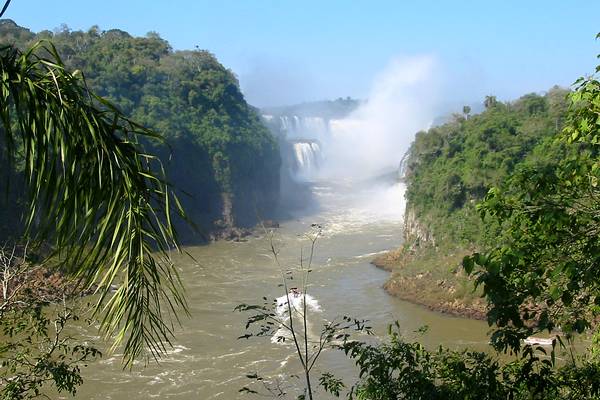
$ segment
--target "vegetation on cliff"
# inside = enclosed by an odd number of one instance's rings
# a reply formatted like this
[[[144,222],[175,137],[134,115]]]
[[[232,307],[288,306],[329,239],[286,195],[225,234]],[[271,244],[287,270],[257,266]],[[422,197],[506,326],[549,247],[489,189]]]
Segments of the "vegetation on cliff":
[[[279,191],[279,170],[280,160],[277,142],[261,122],[255,109],[246,103],[233,73],[222,66],[212,54],[202,50],[174,51],[166,40],[152,32],[143,37],[134,37],[123,31],[114,29],[105,32],[94,26],[86,32],[70,30],[64,27],[53,32],[45,31],[35,34],[9,20],[2,20],[0,24],[0,42],[24,48],[41,39],[51,39],[68,69],[82,71],[90,88],[113,103],[122,112],[145,126],[158,132],[165,138],[167,144],[147,143],[151,151],[162,158],[171,183],[181,191],[180,198],[190,217],[206,233],[210,230],[228,229],[235,225],[252,225],[256,220],[275,208]]]
[[[406,199],[405,244],[403,248],[375,261],[377,265],[393,270],[393,274],[387,285],[388,290],[406,299],[418,298],[421,303],[439,310],[481,317],[485,315],[485,304],[472,289],[473,285],[459,267],[463,257],[474,251],[495,243],[502,230],[502,222],[495,220],[482,221],[476,207],[492,187],[507,184],[508,176],[528,165],[553,164],[565,154],[564,146],[554,145],[554,138],[563,129],[568,103],[568,90],[555,87],[543,95],[528,94],[515,101],[503,103],[488,95],[484,103],[486,109],[480,114],[470,116],[466,108],[464,114],[455,114],[451,122],[417,133],[405,160]]]
[[[497,351],[516,355],[516,361],[503,365],[479,365],[488,372],[478,386],[487,388],[480,398],[524,398],[597,399],[599,395],[600,292],[598,273],[600,149],[600,83],[596,76],[578,79],[564,102],[553,101],[553,90],[544,96],[527,96],[515,104],[502,105],[490,97],[486,99],[486,109],[477,124],[485,127],[494,113],[510,111],[514,106],[525,106],[526,114],[516,115],[519,129],[530,124],[532,115],[539,115],[537,134],[515,143],[503,128],[492,130],[493,136],[481,136],[472,146],[460,148],[459,162],[449,163],[447,152],[418,151],[437,148],[452,141],[437,140],[435,129],[419,137],[411,150],[412,163],[407,178],[410,217],[407,221],[410,243],[386,260],[390,266],[400,262],[390,283],[400,292],[404,290],[407,271],[414,271],[416,263],[422,271],[446,272],[455,283],[470,278],[485,300],[485,317],[492,328],[491,343]],[[448,371],[445,361],[433,358],[431,352],[424,352],[425,366],[408,375],[417,377],[421,371],[430,371],[442,366],[442,371]],[[530,345],[526,339],[539,334],[552,335],[552,348],[549,354],[543,348]],[[466,252],[459,266],[444,264],[444,254]],[[581,334],[590,335],[592,339],[587,349],[572,347],[576,336]],[[466,353],[456,358],[461,371],[468,370],[472,355]],[[404,355],[405,343],[393,339],[391,350]],[[475,217],[466,229],[457,224],[461,215]],[[566,360],[556,361],[557,348],[568,350]],[[384,345],[370,350],[379,356],[391,351]],[[476,391],[474,387],[458,398],[471,398]],[[371,389],[376,393],[383,386],[376,379]],[[490,150],[504,155],[497,160],[488,156]],[[464,126],[473,119],[458,118],[457,125]],[[413,383],[406,387],[407,393],[416,393]],[[379,376],[376,370],[369,374],[368,380]],[[429,257],[431,265],[418,264]],[[423,182],[442,186],[425,187]],[[436,376],[435,382],[443,382],[443,377]],[[515,129],[513,135],[525,132]],[[451,165],[451,172],[442,168]]]
[[[567,105],[567,90],[555,87],[543,95],[528,94],[513,102],[504,103],[496,101],[488,105],[485,111],[477,115],[456,115],[452,122],[417,133],[408,155],[406,175],[408,208],[437,241],[448,241],[456,243],[484,245],[495,233],[479,219],[474,205],[484,198],[489,189],[502,183],[522,163],[529,160],[547,159],[552,160],[553,155],[546,152],[545,140],[554,136],[561,130]]]
[[[600,222],[600,191],[598,184],[600,177],[600,82],[594,77],[578,80],[572,93],[564,130],[546,147],[545,156],[524,164],[503,184],[490,190],[485,199],[478,207],[484,221],[502,226],[501,234],[481,252],[465,258],[463,264],[467,272],[473,272],[490,305],[487,315],[489,323],[498,327],[492,343],[500,349],[515,348],[523,338],[545,331],[556,331],[568,339],[575,334],[591,331],[594,335],[594,351],[597,356],[600,333],[598,322],[600,314],[600,282],[598,278]]]

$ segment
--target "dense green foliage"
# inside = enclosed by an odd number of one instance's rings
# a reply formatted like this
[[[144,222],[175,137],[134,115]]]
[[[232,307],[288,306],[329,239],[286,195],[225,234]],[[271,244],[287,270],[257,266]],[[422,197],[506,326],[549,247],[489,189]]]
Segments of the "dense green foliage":
[[[51,384],[56,392],[75,395],[78,386],[82,384],[81,368],[101,355],[97,349],[65,333],[70,322],[80,320],[72,309],[64,308],[51,317],[47,316],[47,304],[31,302],[25,307],[15,308],[1,312],[0,325],[3,341],[0,345],[0,399],[8,400],[33,399],[43,397],[47,391],[44,389]]]
[[[262,124],[255,110],[246,103],[234,75],[220,64],[213,55],[205,51],[173,51],[168,42],[151,32],[145,37],[134,37],[120,30],[100,31],[96,26],[86,32],[72,31],[65,27],[54,32],[45,31],[35,34],[4,19],[0,24],[0,42],[14,44],[22,48],[40,39],[51,39],[69,69],[82,71],[89,86],[96,92],[116,105],[118,109],[141,124],[158,132],[165,138],[169,146],[150,143],[152,151],[163,159],[170,181],[185,194],[180,196],[190,218],[205,230],[213,228],[212,223],[221,218],[216,227],[223,227],[232,223],[252,224],[257,217],[273,209],[278,196],[280,158],[276,141]]]
[[[360,380],[351,388],[347,398],[361,400],[383,400],[396,399],[419,400],[559,400],[598,399],[600,395],[600,366],[597,362],[585,361],[578,365],[573,364],[559,365],[556,361],[553,350],[549,356],[540,348],[526,347],[519,358],[509,362],[502,362],[487,353],[470,351],[454,351],[441,347],[433,351],[425,349],[420,343],[407,341],[401,336],[397,322],[395,329],[390,328],[389,339],[383,343],[373,344],[357,341],[347,341],[340,347],[355,363],[359,370]],[[325,383],[334,382],[339,388],[339,381],[331,379]]]
[[[569,111],[564,130],[548,147],[548,154],[563,154],[559,159],[540,159],[524,163],[510,179],[489,192],[479,209],[485,220],[503,226],[502,234],[495,243],[484,252],[465,259],[464,265],[470,273],[476,263],[480,267],[477,271],[477,283],[481,285],[490,304],[487,320],[498,327],[492,342],[500,349],[518,349],[521,339],[541,331],[559,330],[566,337],[592,329],[598,337],[598,317],[600,313],[600,282],[598,278],[598,267],[600,263],[600,190],[598,186],[600,175],[600,82],[594,77],[578,80],[570,99]]]
[[[468,107],[463,108],[463,114],[454,114],[452,121],[418,133],[403,162],[407,192],[405,242],[402,248],[376,263],[392,270],[392,275],[385,287],[388,291],[405,299],[417,302],[441,311],[480,317],[485,317],[485,302],[480,298],[481,290],[473,292],[473,283],[459,266],[463,257],[496,242],[503,229],[502,220],[481,220],[476,204],[483,199],[490,188],[503,183],[525,164],[551,164],[562,158],[567,150],[563,147],[553,145],[554,138],[561,130],[565,122],[568,90],[555,87],[543,95],[528,94],[515,101],[504,103],[491,96],[486,96],[484,112],[472,116]]]
[[[598,324],[600,297],[598,274],[600,200],[600,82],[593,76],[579,79],[565,101],[565,92],[554,89],[544,96],[529,95],[512,104],[502,104],[491,96],[486,97],[484,114],[465,119],[459,115],[454,122],[418,135],[409,157],[408,190],[409,208],[425,229],[430,229],[437,247],[456,248],[472,246],[483,250],[464,258],[463,267],[474,279],[488,303],[487,320],[492,327],[491,342],[497,350],[514,354],[515,361],[501,364],[476,353],[431,352],[392,336],[391,342],[376,346],[353,342],[346,349],[364,374],[355,392],[367,399],[400,398],[596,399],[600,397],[598,346]],[[544,332],[555,335],[550,356],[523,343],[525,338]],[[591,347],[574,355],[570,346],[576,334],[594,334]],[[559,364],[555,361],[555,346],[570,348],[570,357]],[[470,380],[461,380],[464,373]]]
[[[491,187],[499,184],[513,172],[518,164],[529,158],[539,157],[548,158],[553,156],[536,148],[540,143],[556,134],[561,128],[566,107],[566,90],[554,88],[544,95],[529,94],[514,102],[502,103],[495,100],[486,99],[486,111],[466,118],[460,115],[455,115],[454,121],[417,133],[415,140],[409,151],[407,163],[407,193],[408,207],[427,228],[438,243],[444,241],[460,244],[483,244],[486,238],[496,233],[481,223],[474,206],[482,199]]]

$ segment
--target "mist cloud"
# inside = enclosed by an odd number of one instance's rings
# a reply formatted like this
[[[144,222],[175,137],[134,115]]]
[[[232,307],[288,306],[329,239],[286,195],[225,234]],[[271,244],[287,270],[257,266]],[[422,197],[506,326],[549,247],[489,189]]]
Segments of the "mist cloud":
[[[436,108],[439,96],[440,76],[436,60],[431,56],[419,56],[417,57],[400,57],[392,60],[387,66],[373,81],[368,100],[348,117],[342,120],[334,120],[330,122],[331,136],[327,145],[326,163],[322,171],[322,178],[364,178],[395,169],[403,155],[407,150],[417,131],[428,128],[436,114]]]

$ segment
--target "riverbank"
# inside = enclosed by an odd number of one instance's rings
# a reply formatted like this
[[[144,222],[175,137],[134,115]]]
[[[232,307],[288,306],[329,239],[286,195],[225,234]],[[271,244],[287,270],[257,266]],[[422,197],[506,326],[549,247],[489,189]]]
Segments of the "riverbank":
[[[54,304],[62,302],[66,299],[70,299],[87,296],[94,293],[95,287],[90,287],[84,286],[76,280],[71,278],[65,273],[59,269],[38,265],[27,265],[26,268],[15,271],[11,271],[11,275],[2,280],[2,293],[0,293],[0,302],[7,302],[11,308],[13,304],[25,304],[32,303]]]
[[[407,245],[380,255],[371,261],[374,266],[390,272],[390,277],[384,285],[385,291],[391,295],[405,301],[424,306],[433,311],[469,318],[483,320],[486,315],[486,303],[481,297],[481,290],[475,290],[472,278],[468,277],[462,269],[461,263],[464,256],[472,253],[472,249],[463,248],[448,250],[432,246],[417,248]]]

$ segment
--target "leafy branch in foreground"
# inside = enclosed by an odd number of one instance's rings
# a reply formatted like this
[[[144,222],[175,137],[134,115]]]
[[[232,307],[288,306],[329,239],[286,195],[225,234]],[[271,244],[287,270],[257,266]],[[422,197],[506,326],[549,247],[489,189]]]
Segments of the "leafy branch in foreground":
[[[4,339],[0,347],[0,358],[2,362],[0,373],[0,398],[5,399],[24,399],[44,397],[50,398],[40,390],[47,383],[51,383],[59,393],[64,392],[75,395],[77,387],[83,383],[80,372],[81,366],[87,366],[87,363],[101,356],[98,350],[86,344],[78,344],[76,340],[64,332],[68,324],[80,320],[73,310],[63,305],[53,317],[48,317],[44,311],[47,304],[34,302],[25,307],[12,308],[4,313],[0,323]]]
[[[5,244],[0,247],[0,335],[3,339],[0,345],[0,398],[8,400],[45,397],[50,398],[47,394],[49,386],[58,392],[66,392],[74,395],[78,386],[82,384],[81,368],[102,355],[91,345],[72,337],[67,333],[73,323],[82,325],[77,312],[86,312],[71,297],[76,293],[81,294],[74,285],[59,274],[53,273],[44,265],[34,261],[35,255],[30,257],[27,244],[23,246]],[[85,320],[87,326],[91,325],[93,320]]]
[[[473,351],[454,351],[440,346],[437,350],[427,350],[419,342],[409,342],[403,339],[398,322],[389,328],[388,340],[378,344],[372,344],[355,341],[346,342],[342,348],[358,367],[360,379],[348,392],[348,399],[373,400],[403,399],[410,400],[531,400],[535,399],[554,400],[598,399],[600,392],[600,364],[591,360],[583,361],[579,367],[572,364],[559,366],[554,356],[554,347],[549,356],[542,347],[525,346],[520,357],[513,361],[502,363],[490,354]]]
[[[89,90],[80,72],[67,72],[52,43],[41,41],[24,53],[11,46],[0,47],[0,117],[3,142],[10,167],[14,167],[16,160],[22,165],[28,192],[28,209],[25,216],[26,235],[37,242],[44,241],[54,245],[52,254],[87,287],[95,286],[99,295],[96,311],[101,317],[101,328],[107,336],[114,336],[114,347],[124,343],[125,362],[129,365],[147,350],[155,359],[161,355],[172,336],[176,308],[186,308],[181,281],[168,253],[173,248],[178,248],[177,236],[172,227],[172,210],[183,216],[179,202],[166,182],[160,161],[142,150],[139,140],[160,140],[159,136],[128,119],[113,105]],[[110,289],[115,283],[118,287],[114,295]]]
[[[319,311],[315,301],[308,293],[309,285],[309,277],[311,273],[316,243],[321,233],[321,226],[313,225],[314,231],[306,236],[311,246],[307,258],[301,253],[298,267],[283,268],[273,242],[272,233],[270,237],[270,250],[281,274],[284,295],[272,301],[263,296],[263,303],[259,305],[239,304],[234,311],[251,313],[246,322],[247,333],[237,339],[247,339],[253,337],[269,337],[273,341],[279,343],[292,342],[298,359],[301,365],[305,385],[304,394],[298,396],[298,399],[314,399],[314,391],[311,375],[320,356],[328,348],[338,349],[341,344],[349,340],[351,331],[371,334],[371,328],[367,325],[367,321],[354,319],[346,316],[326,322],[318,335],[310,335],[309,310]],[[277,397],[285,396],[292,386],[286,386],[278,380],[270,381],[256,373],[246,375],[260,386],[267,393],[262,393],[248,387],[241,388],[240,392]],[[324,373],[319,380],[319,384],[332,393],[339,393],[344,387],[342,382],[329,373]],[[291,287],[295,271],[300,277],[299,287]]]
[[[600,339],[598,320],[600,313],[600,281],[597,276],[600,263],[600,132],[600,82],[594,77],[577,80],[572,93],[564,129],[554,140],[552,149],[562,156],[555,161],[524,164],[503,187],[491,189],[478,208],[485,221],[500,224],[503,228],[503,238],[485,252],[466,257],[462,264],[467,272],[475,274],[489,303],[488,322],[497,326],[492,340],[497,349],[519,351],[522,339],[542,331],[553,332],[569,341],[576,335],[591,331]]]

